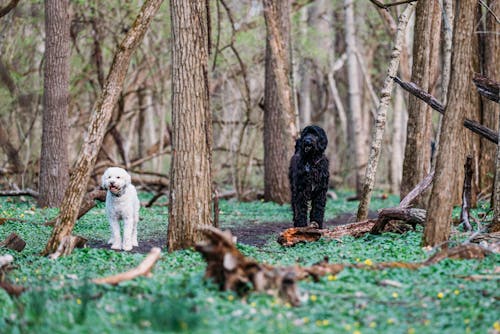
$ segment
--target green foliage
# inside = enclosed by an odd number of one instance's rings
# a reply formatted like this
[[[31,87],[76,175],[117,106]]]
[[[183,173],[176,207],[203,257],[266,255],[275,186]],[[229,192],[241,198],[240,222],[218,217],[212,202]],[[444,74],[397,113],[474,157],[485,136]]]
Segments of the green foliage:
[[[113,286],[94,285],[91,279],[129,270],[141,262],[145,255],[92,248],[78,249],[69,256],[54,261],[39,256],[52,230],[42,224],[56,214],[58,210],[34,208],[34,201],[1,198],[0,203],[0,217],[22,218],[24,222],[12,221],[0,226],[0,241],[13,231],[27,241],[27,248],[21,253],[10,252],[15,258],[15,269],[6,275],[7,281],[29,288],[21,297],[13,298],[0,289],[0,333],[157,333],[161,332],[214,333],[486,333],[499,326],[498,311],[499,306],[498,281],[485,280],[469,281],[465,277],[478,274],[490,274],[499,265],[500,255],[490,256],[482,261],[446,260],[432,266],[413,271],[405,269],[389,269],[380,271],[349,268],[334,276],[322,277],[319,282],[303,281],[298,284],[304,299],[300,307],[293,307],[273,296],[254,292],[242,297],[230,292],[221,292],[211,283],[204,280],[205,263],[200,255],[192,250],[164,253],[154,268],[152,277],[142,277]],[[267,236],[270,242],[261,248],[242,244],[238,246],[242,253],[264,263],[283,266],[297,264],[310,265],[326,257],[333,263],[375,263],[385,261],[419,262],[430,256],[420,246],[422,229],[401,235],[387,233],[379,236],[368,235],[358,239],[346,237],[341,240],[325,240],[284,249],[275,242],[276,235]],[[261,202],[243,203],[221,200],[221,223],[224,228],[259,225],[265,222],[291,221],[290,206]],[[141,209],[139,232],[140,242],[166,237],[167,209],[164,205]],[[102,203],[78,221],[75,232],[92,240],[107,241],[109,230]],[[357,203],[344,200],[353,193],[339,190],[339,199],[327,203],[327,220],[343,212],[355,211]],[[381,201],[376,194],[371,209],[394,206],[398,200],[395,196]],[[468,235],[455,233],[453,242],[461,242]],[[474,216],[489,209],[486,205],[473,211]],[[141,194],[141,201],[147,201],[152,195]],[[7,251],[0,249],[0,255]]]

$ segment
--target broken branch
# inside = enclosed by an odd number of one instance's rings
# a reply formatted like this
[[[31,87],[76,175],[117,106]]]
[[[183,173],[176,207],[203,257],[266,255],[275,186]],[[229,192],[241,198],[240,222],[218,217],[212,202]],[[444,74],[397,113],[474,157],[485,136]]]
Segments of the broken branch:
[[[153,247],[148,254],[144,260],[135,268],[129,271],[114,275],[102,278],[95,279],[92,281],[96,284],[107,284],[116,285],[121,282],[131,280],[139,276],[146,276],[146,277],[151,275],[151,271],[157,261],[161,255],[161,249],[158,247]]]

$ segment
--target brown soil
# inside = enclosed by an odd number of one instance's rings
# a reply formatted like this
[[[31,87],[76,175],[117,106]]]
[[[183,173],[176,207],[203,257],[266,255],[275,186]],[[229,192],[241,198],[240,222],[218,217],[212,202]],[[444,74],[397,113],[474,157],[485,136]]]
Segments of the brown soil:
[[[250,223],[246,226],[238,226],[230,228],[233,235],[237,237],[237,241],[240,243],[253,246],[260,247],[264,246],[269,240],[276,240],[279,234],[284,230],[293,226],[293,222],[276,222]],[[139,247],[135,247],[131,252],[136,253],[147,253],[153,247],[161,247],[162,249],[166,248],[166,238],[162,238],[146,240],[140,240]],[[336,226],[343,225],[354,222],[355,220],[355,214],[351,213],[344,213],[328,221],[324,224],[324,228],[330,229]],[[105,240],[89,240],[87,246],[94,248],[102,248],[109,249],[109,246]],[[376,218],[376,213],[371,211],[368,218]],[[222,229],[226,229],[226,227],[222,225]]]

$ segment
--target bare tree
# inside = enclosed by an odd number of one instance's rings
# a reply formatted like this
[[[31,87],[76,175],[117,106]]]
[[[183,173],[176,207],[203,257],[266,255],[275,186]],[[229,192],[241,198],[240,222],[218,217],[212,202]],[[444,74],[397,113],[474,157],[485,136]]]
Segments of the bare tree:
[[[290,41],[290,0],[264,0],[264,13],[267,30],[267,36],[265,70],[264,123],[264,194],[265,200],[282,204],[290,201],[290,187],[288,179],[288,169],[289,161],[293,154],[294,146],[294,141],[297,135],[296,118],[292,92],[293,92]]]
[[[172,48],[172,126],[173,130],[169,217],[168,234],[168,245],[169,251],[190,247],[200,240],[202,236],[199,231],[199,225],[212,225],[211,212],[212,185],[211,164],[212,127],[209,100],[208,66],[209,44],[209,20],[208,3],[204,0],[192,1],[170,0],[170,9],[173,41]]]
[[[414,3],[410,3],[405,10],[400,16],[394,45],[384,84],[381,90],[380,98],[375,125],[373,132],[370,154],[366,170],[364,182],[357,214],[357,221],[367,220],[368,214],[368,209],[375,182],[375,178],[381,149],[383,136],[385,131],[386,119],[387,112],[392,94],[392,89],[394,84],[392,79],[397,73],[401,51],[404,40],[405,32],[408,21],[413,11]]]
[[[363,132],[362,119],[361,88],[359,68],[359,64],[356,55],[356,37],[354,15],[354,0],[344,0],[345,16],[345,33],[347,61],[349,106],[347,114],[348,118],[349,155],[352,160],[352,165],[354,166],[356,190],[357,197],[361,196],[362,190],[365,164],[367,158],[365,153],[366,134]]]
[[[44,207],[56,207],[60,205],[69,182],[68,134],[69,74],[70,40],[70,19],[68,11],[69,5],[69,0],[45,0],[45,27],[46,33],[45,48],[43,128],[40,161],[39,192],[38,205]]]
[[[408,192],[412,190],[429,172],[431,167],[431,120],[432,112],[429,106],[414,96],[410,95],[408,105],[408,117],[405,153],[403,165],[403,173],[401,185],[401,198],[404,198]],[[440,31],[435,28],[440,26],[440,19],[441,15],[438,4],[433,0],[422,0],[417,2],[413,48],[413,62],[411,80],[424,90],[428,92],[432,85],[432,79],[431,75],[435,72],[431,65],[433,56],[433,51],[437,46],[434,42],[432,31]],[[425,197],[420,197],[423,199],[417,201],[417,205],[421,207],[425,207]]]
[[[459,1],[457,7],[454,28],[452,62],[452,67],[448,97],[448,104],[443,118],[442,129],[439,140],[440,146],[436,162],[434,183],[429,202],[426,222],[423,239],[423,244],[427,246],[435,246],[447,241],[449,237],[451,216],[453,205],[453,197],[457,184],[454,180],[457,174],[457,168],[462,168],[465,157],[461,154],[457,154],[460,141],[459,135],[466,112],[467,104],[463,102],[469,95],[472,77],[470,63],[472,52],[472,45],[471,41],[474,28],[474,15],[477,1]]]
[[[78,215],[80,207],[84,197],[89,179],[105,134],[111,115],[119,97],[132,54],[137,48],[148,28],[152,19],[160,7],[162,0],[146,0],[141,9],[135,21],[118,47],[109,73],[104,85],[100,98],[96,101],[83,146],[77,160],[62,202],[60,212],[49,240],[43,253],[46,255],[55,253],[59,249],[71,246],[70,237]],[[72,250],[61,252],[67,254]]]

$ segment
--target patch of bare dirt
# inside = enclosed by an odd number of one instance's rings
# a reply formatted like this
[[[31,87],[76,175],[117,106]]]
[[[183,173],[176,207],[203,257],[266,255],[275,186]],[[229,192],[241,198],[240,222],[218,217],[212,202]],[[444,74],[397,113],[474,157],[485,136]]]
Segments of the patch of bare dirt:
[[[240,243],[253,246],[260,247],[264,246],[270,239],[276,240],[277,236],[283,231],[288,228],[293,227],[293,224],[290,220],[285,222],[273,222],[251,223],[245,226],[239,226],[231,228],[230,229],[233,235],[237,237],[237,241]],[[134,247],[131,252],[136,253],[148,253],[152,247],[159,247],[166,250],[166,238],[157,238],[159,239],[139,240],[139,247]],[[324,228],[330,229],[336,226],[348,224],[354,222],[356,217],[356,213],[345,213],[325,222]],[[105,240],[89,240],[86,246],[93,248],[98,248],[109,249],[109,246]],[[376,212],[369,212],[369,219],[377,218]],[[222,229],[226,229],[223,225]]]

